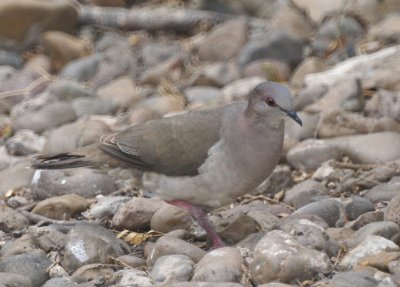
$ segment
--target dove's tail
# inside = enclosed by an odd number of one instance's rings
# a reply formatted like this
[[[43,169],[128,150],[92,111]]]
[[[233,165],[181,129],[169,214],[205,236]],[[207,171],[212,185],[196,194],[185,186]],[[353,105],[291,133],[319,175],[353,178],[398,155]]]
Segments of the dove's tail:
[[[102,151],[98,149],[98,144],[96,143],[79,148],[71,152],[52,154],[43,155],[36,157],[32,165],[33,169],[62,169],[71,168],[86,167],[97,168],[108,165],[110,162],[106,160],[110,158],[102,152]]]
[[[97,164],[93,162],[88,159],[83,155],[79,155],[68,153],[61,153],[57,154],[41,156],[37,156],[32,166],[35,169],[45,169],[49,170],[58,169],[74,168],[81,167],[95,167]]]

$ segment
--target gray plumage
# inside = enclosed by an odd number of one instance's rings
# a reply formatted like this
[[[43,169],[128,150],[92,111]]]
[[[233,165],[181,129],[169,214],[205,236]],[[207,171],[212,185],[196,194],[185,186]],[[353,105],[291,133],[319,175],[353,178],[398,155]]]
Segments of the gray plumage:
[[[64,154],[57,156],[40,157],[34,165],[35,168],[49,169],[82,166],[86,165],[97,166],[106,162],[109,165],[123,165],[145,170],[143,177],[143,186],[155,193],[165,200],[181,200],[197,205],[217,207],[230,203],[238,197],[251,191],[267,178],[278,163],[282,152],[284,129],[284,117],[288,115],[301,125],[301,121],[293,110],[292,97],[288,89],[277,83],[265,82],[256,86],[250,94],[247,102],[237,102],[223,107],[205,110],[194,111],[133,126],[122,132],[102,137],[100,145],[94,152],[92,147],[86,147],[72,154]]]

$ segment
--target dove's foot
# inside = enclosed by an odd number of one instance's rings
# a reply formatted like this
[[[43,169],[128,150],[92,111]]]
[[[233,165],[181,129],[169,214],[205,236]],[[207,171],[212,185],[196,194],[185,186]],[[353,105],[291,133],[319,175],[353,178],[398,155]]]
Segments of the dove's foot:
[[[215,249],[220,248],[225,246],[224,242],[222,240],[218,234],[216,232],[207,218],[207,217],[203,210],[199,207],[185,201],[179,200],[170,200],[172,201],[167,201],[167,203],[174,205],[183,209],[189,212],[189,213],[198,224],[206,231],[212,242],[212,246],[211,249]]]

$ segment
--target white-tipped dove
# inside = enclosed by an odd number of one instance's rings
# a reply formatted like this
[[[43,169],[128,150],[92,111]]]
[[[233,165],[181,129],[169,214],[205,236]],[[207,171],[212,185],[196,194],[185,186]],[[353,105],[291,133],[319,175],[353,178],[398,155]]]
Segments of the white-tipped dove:
[[[167,202],[188,210],[192,216],[207,232],[212,240],[214,248],[223,246],[223,242],[210,225],[201,207],[219,207],[233,202],[236,198],[253,190],[270,175],[281,157],[284,133],[284,119],[287,115],[301,125],[301,120],[293,110],[292,96],[287,88],[277,83],[264,82],[259,84],[251,91],[247,102],[238,102],[218,108],[194,111],[133,126],[122,132],[103,136],[99,145],[94,150],[91,146],[82,148],[73,153],[69,153],[39,157],[33,167],[39,169],[55,169],[88,166],[98,166],[106,163],[110,165],[110,157],[115,160],[114,164],[145,170],[142,180],[144,187],[158,195]]]

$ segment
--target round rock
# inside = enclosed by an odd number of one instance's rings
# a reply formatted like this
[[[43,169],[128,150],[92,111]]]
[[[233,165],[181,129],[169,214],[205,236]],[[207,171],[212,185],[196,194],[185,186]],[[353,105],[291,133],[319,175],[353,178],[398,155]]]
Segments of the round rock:
[[[359,197],[353,197],[350,203],[347,204],[345,208],[346,217],[350,220],[353,220],[357,218],[361,215],[365,213],[374,211],[375,209],[374,205],[367,199]]]
[[[308,214],[317,215],[324,219],[327,224],[332,227],[341,219],[342,219],[342,215],[344,210],[344,206],[339,200],[331,198],[321,200],[314,202],[302,207],[292,214]]]
[[[400,223],[400,195],[395,197],[389,202],[389,203],[384,212],[384,220],[386,221],[390,221],[394,222],[399,225]]]
[[[173,230],[182,229],[186,230],[190,227],[192,220],[190,214],[184,210],[180,208],[168,204],[163,206],[156,211],[152,217],[150,225],[152,230],[155,230],[160,232],[167,233]]]
[[[313,278],[317,274],[329,271],[330,267],[330,262],[328,257],[325,253],[301,246],[293,237],[282,231],[275,230],[268,233],[259,241],[254,251],[254,259],[250,264],[250,273],[252,278],[256,284],[261,284],[273,281],[278,281],[286,283],[296,282]]]
[[[47,272],[47,268],[49,268],[52,263],[46,256],[46,255],[40,252],[41,253],[26,253],[18,255],[11,256],[1,260],[0,263],[0,272],[5,272],[14,273],[22,276],[26,276],[31,282],[33,287],[40,287],[50,278]]]
[[[22,230],[24,228],[29,225],[29,220],[24,216],[17,211],[4,205],[0,205],[0,230],[1,230],[8,233],[14,231],[18,230]]]
[[[85,198],[92,198],[99,194],[105,195],[117,190],[113,178],[104,173],[100,173],[94,170],[87,168],[75,168],[77,169],[53,170],[36,170],[32,180],[31,189],[32,187],[32,193],[35,199],[45,199],[50,197],[73,193],[74,193]]]
[[[150,266],[154,264],[157,259],[163,256],[168,255],[184,255],[190,258],[195,263],[199,262],[202,257],[207,253],[200,248],[181,239],[166,235],[165,235],[158,240],[155,245],[147,259],[147,265]]]
[[[0,272],[0,286],[9,287],[31,287],[33,286],[29,278],[25,277],[25,276],[13,273],[4,272]]]
[[[166,256],[159,257],[156,261],[150,274],[151,278],[156,282],[163,282],[167,280],[170,282],[189,281],[193,274],[194,266],[194,262],[188,257],[184,255],[168,255]]]
[[[153,216],[162,206],[166,205],[166,203],[159,199],[155,198],[150,199],[148,198],[133,198],[124,204],[115,214],[112,220],[112,225],[119,229],[140,230],[148,229],[150,226],[151,220]]]
[[[209,282],[239,282],[241,278],[243,271],[242,266],[244,263],[244,261],[239,250],[235,248],[231,247],[225,247],[213,250],[207,254],[200,260],[196,266],[192,281]]]
[[[119,239],[110,231],[96,224],[82,224],[74,227],[67,235],[64,259],[62,264],[65,269],[69,271],[73,271],[82,266],[91,263],[108,263],[111,257],[117,257],[123,255],[129,248],[124,242]]]
[[[87,209],[89,205],[89,201],[82,197],[75,194],[65,194],[67,195],[58,196],[46,199],[38,203],[32,211],[32,213],[44,216],[55,219],[62,220],[68,220],[73,217],[77,214]]]

